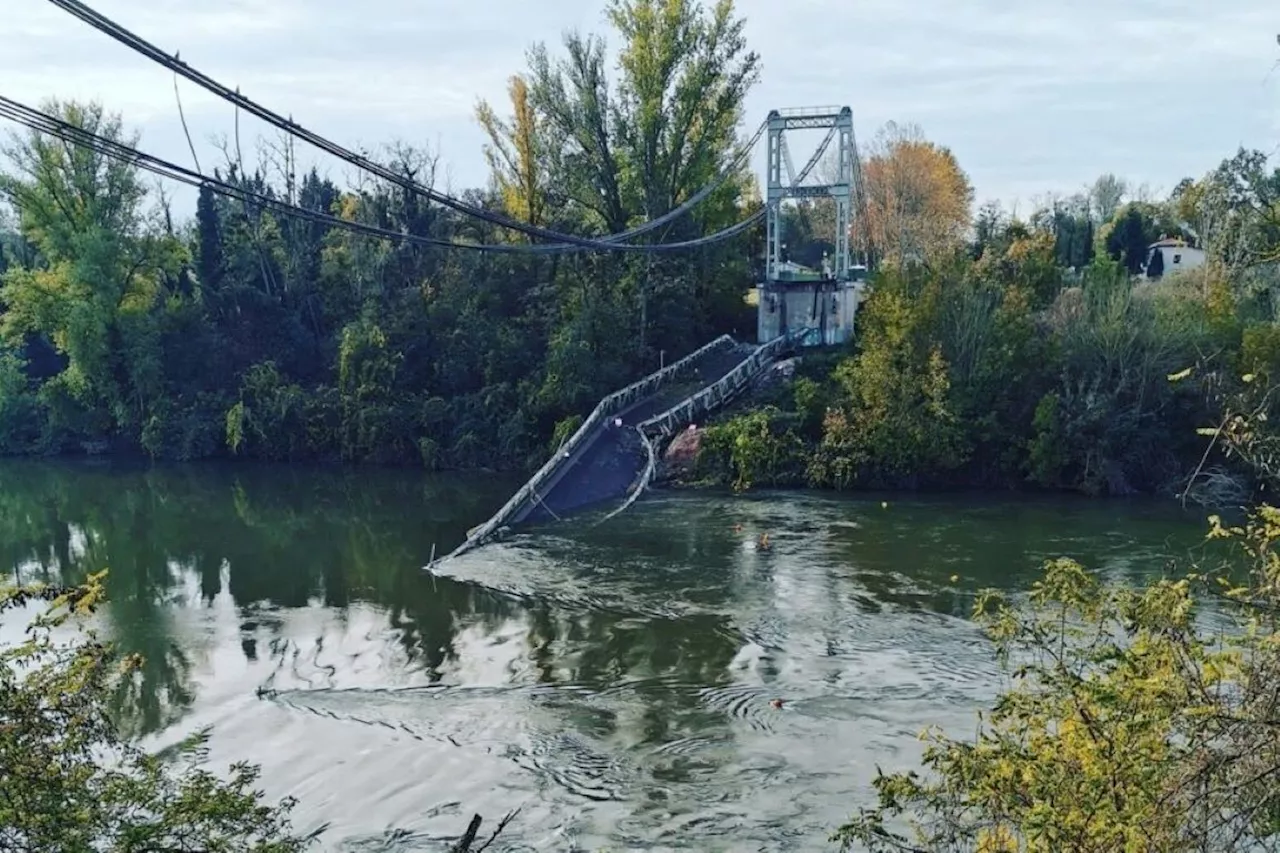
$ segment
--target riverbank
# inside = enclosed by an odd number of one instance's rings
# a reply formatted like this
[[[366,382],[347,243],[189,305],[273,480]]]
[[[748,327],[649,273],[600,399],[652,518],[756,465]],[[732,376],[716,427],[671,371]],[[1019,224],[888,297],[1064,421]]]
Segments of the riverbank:
[[[1204,503],[1246,503],[1255,487],[1259,470],[1228,450],[1215,428],[1234,412],[1266,411],[1265,390],[1280,363],[1280,331],[1211,277],[1186,274],[1158,282],[1140,281],[1109,260],[1096,261],[1070,286],[1037,291],[984,260],[931,271],[882,271],[858,316],[858,340],[844,350],[807,353],[778,369],[781,374],[671,446],[663,472],[667,482],[825,489],[1063,491],[1094,495],[1184,495]],[[1051,249],[1025,239],[1005,251],[1006,256]],[[1263,437],[1251,427],[1250,441]]]

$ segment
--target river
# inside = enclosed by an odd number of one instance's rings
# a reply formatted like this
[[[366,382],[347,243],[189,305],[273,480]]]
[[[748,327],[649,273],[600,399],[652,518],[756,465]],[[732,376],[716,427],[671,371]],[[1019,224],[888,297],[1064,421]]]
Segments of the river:
[[[564,523],[529,531],[423,572],[433,548],[444,554],[501,504],[518,483],[507,477],[211,465],[160,468],[88,463],[0,461],[0,566],[23,577],[74,580],[109,566],[105,629],[124,651],[144,654],[143,679],[120,696],[122,720],[157,748],[208,725],[214,762],[259,761],[267,793],[297,797],[296,828],[326,827],[321,849],[351,851],[437,850],[478,811],[489,826],[511,808],[521,811],[494,850],[831,850],[825,839],[869,794],[876,767],[905,769],[919,758],[918,731],[933,724],[964,735],[1001,683],[987,643],[966,618],[979,587],[1025,590],[1046,558],[1072,555],[1116,582],[1140,581],[1200,547],[1204,514],[1161,503],[1027,497],[656,494],[604,524]]]

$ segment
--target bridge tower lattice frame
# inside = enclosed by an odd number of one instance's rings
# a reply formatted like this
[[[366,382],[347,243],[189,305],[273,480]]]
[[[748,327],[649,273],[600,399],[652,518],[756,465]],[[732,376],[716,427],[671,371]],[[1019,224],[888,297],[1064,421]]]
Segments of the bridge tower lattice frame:
[[[852,109],[845,107],[796,108],[771,111],[768,116],[766,250],[765,277],[769,282],[778,280],[782,254],[783,229],[781,204],[784,199],[830,197],[834,200],[836,222],[834,255],[832,259],[833,277],[836,281],[848,281],[851,274],[850,229],[855,196],[861,197],[860,165],[854,135]],[[786,141],[786,130],[826,129],[835,134],[837,146],[837,175],[834,183],[800,185],[796,180]],[[783,180],[784,163],[788,180]]]

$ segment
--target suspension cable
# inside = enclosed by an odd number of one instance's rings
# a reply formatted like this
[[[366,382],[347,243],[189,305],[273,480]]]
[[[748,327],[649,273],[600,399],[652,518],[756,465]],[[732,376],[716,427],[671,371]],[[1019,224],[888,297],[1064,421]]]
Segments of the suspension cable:
[[[194,171],[94,133],[0,95],[0,116],[35,131],[49,135],[165,178],[198,188],[205,187],[217,194],[243,202],[250,202],[284,215],[365,235],[415,245],[511,254],[525,254],[550,247],[504,243],[494,244],[466,243],[417,235],[376,226],[301,207]],[[692,248],[732,236],[746,229],[763,215],[762,209],[733,226],[707,237],[651,247],[655,249],[677,249]]]
[[[555,241],[578,250],[625,251],[649,252],[681,249],[708,244],[732,236],[757,219],[755,215],[735,225],[697,240],[660,244],[629,244],[620,241],[654,229],[689,210],[708,195],[714,187],[704,189],[691,200],[660,218],[630,231],[602,238],[586,238],[532,225],[468,203],[429,187],[423,186],[388,168],[339,145],[264,107],[164,51],[78,0],[48,0],[54,5],[108,36],[215,95],[285,132],[310,143],[321,150],[396,185],[471,217],[534,237]],[[763,123],[751,141],[757,141],[765,128]],[[553,246],[545,244],[536,248],[550,250]],[[564,251],[561,245],[556,245],[554,251]],[[722,175],[719,184],[729,176]]]

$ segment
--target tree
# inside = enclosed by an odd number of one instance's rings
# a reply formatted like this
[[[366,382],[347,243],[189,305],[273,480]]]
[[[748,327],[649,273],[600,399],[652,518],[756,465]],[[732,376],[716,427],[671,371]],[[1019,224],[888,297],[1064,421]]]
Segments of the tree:
[[[1160,279],[1163,275],[1164,269],[1163,252],[1158,249],[1151,252],[1150,260],[1147,265],[1146,272],[1147,276],[1152,279]]]
[[[575,32],[565,35],[563,55],[555,58],[545,44],[534,45],[528,53],[528,69],[512,87],[513,118],[502,122],[482,103],[478,116],[489,137],[495,183],[512,213],[528,210],[528,199],[543,198],[535,208],[560,228],[591,232],[620,232],[663,215],[714,183],[695,211],[673,220],[649,239],[682,240],[719,230],[744,218],[749,164],[735,162],[744,98],[759,76],[759,57],[745,47],[744,20],[736,16],[732,0],[718,0],[709,7],[695,0],[611,0],[605,15],[620,38],[616,78],[610,79],[604,38]],[[740,320],[749,262],[740,245],[724,243],[685,256],[578,258],[555,269],[560,275],[558,334],[551,336],[551,364],[577,363],[558,347],[577,346],[602,334],[646,366],[657,364],[658,350],[685,351]]]
[[[736,17],[732,0],[718,0],[709,11],[696,0],[612,0],[606,16],[621,37],[618,83],[612,88],[606,70],[604,40],[571,32],[565,39],[566,58],[553,61],[545,45],[536,45],[529,51],[528,91],[543,133],[553,184],[591,221],[611,232],[623,231],[634,219],[655,217],[671,209],[708,183],[725,167],[736,140],[745,95],[759,78],[759,57],[746,49],[743,19]],[[703,220],[711,229],[737,214],[736,201],[747,178],[744,171],[738,181],[731,181],[709,200]]]
[[[203,185],[199,190],[196,213],[198,240],[196,247],[196,258],[199,280],[202,285],[212,291],[216,291],[220,285],[223,272],[222,245],[222,238],[216,197],[209,187]]]
[[[940,277],[928,277],[923,270],[883,270],[860,319],[859,353],[855,358],[843,360],[833,372],[838,405],[832,406],[825,420],[822,441],[814,455],[810,476],[820,485],[845,489],[855,482],[894,487],[916,482],[923,472],[933,473],[955,469],[966,461],[961,435],[962,424],[952,403],[950,368],[935,330],[947,292]]]
[[[543,148],[544,139],[539,127],[539,119],[530,100],[528,83],[522,75],[513,75],[509,83],[509,95],[513,111],[510,121],[502,120],[483,99],[476,107],[477,118],[490,140],[483,149],[492,173],[493,181],[507,211],[510,215],[534,225],[542,225],[547,204],[548,180]]]
[[[86,416],[75,427],[95,439],[119,424],[139,425],[163,391],[163,368],[152,310],[166,285],[185,263],[185,250],[175,238],[149,226],[142,207],[146,193],[136,168],[90,149],[59,143],[32,131],[24,137],[14,137],[5,151],[15,171],[0,176],[0,190],[17,209],[22,233],[39,251],[41,266],[9,270],[3,280],[0,297],[8,306],[0,332],[12,346],[23,343],[27,335],[37,335],[52,343],[67,358],[66,370],[51,383],[50,393],[60,395]],[[100,105],[49,101],[43,109],[86,131],[129,145],[137,140],[126,136],[119,117],[108,115]]]
[[[1208,255],[1228,271],[1237,271],[1251,265],[1280,259],[1280,169],[1269,168],[1268,157],[1263,152],[1240,149],[1234,157],[1225,160],[1214,170],[1200,180],[1181,182],[1172,200],[1176,214],[1195,234]]]
[[[1131,203],[1118,212],[1105,233],[1105,245],[1108,255],[1114,260],[1121,262],[1130,275],[1140,275],[1146,267],[1150,245],[1163,235],[1150,207],[1137,203]]]
[[[1194,572],[1134,589],[1104,585],[1080,565],[1067,559],[1050,561],[1025,610],[991,592],[981,595],[974,609],[1013,680],[992,711],[983,715],[976,741],[958,741],[930,732],[923,764],[931,771],[926,779],[914,773],[878,774],[879,805],[862,811],[836,834],[845,849],[857,841],[872,851],[984,851],[988,853],[1141,850],[1169,853],[1272,849],[1280,826],[1280,741],[1273,697],[1280,688],[1276,643],[1280,565],[1273,550],[1280,539],[1280,510],[1262,505],[1244,527],[1228,527],[1211,518],[1210,538],[1240,542],[1251,569],[1246,581]],[[1197,619],[1199,605],[1210,599],[1235,622],[1232,631],[1207,630]]]
[[[1088,196],[1090,209],[1095,221],[1100,223],[1107,222],[1114,218],[1123,203],[1128,191],[1127,182],[1111,173],[1107,173],[1100,176],[1089,189]]]
[[[875,246],[887,260],[900,265],[911,262],[933,263],[956,251],[966,241],[971,221],[972,187],[951,151],[925,139],[920,129],[914,125],[900,126],[890,122],[878,135],[863,166],[863,176],[868,205],[866,231],[859,241]]]
[[[1008,218],[1000,203],[993,199],[982,204],[978,209],[974,224],[974,241],[971,254],[974,259],[979,260],[990,250],[1001,251],[999,241],[1005,230]]]
[[[293,853],[307,848],[311,839],[292,834],[288,819],[292,800],[270,805],[255,788],[259,770],[249,764],[234,765],[226,781],[201,768],[203,736],[191,739],[181,746],[177,765],[147,754],[124,740],[108,711],[113,687],[143,664],[138,658],[121,659],[90,633],[71,641],[55,639],[68,624],[95,611],[103,596],[100,573],[77,588],[31,587],[0,589],[0,614],[43,601],[49,609],[33,621],[24,641],[0,649],[0,804],[0,850],[109,851],[113,853],[153,853],[157,851],[253,851],[257,853]]]

